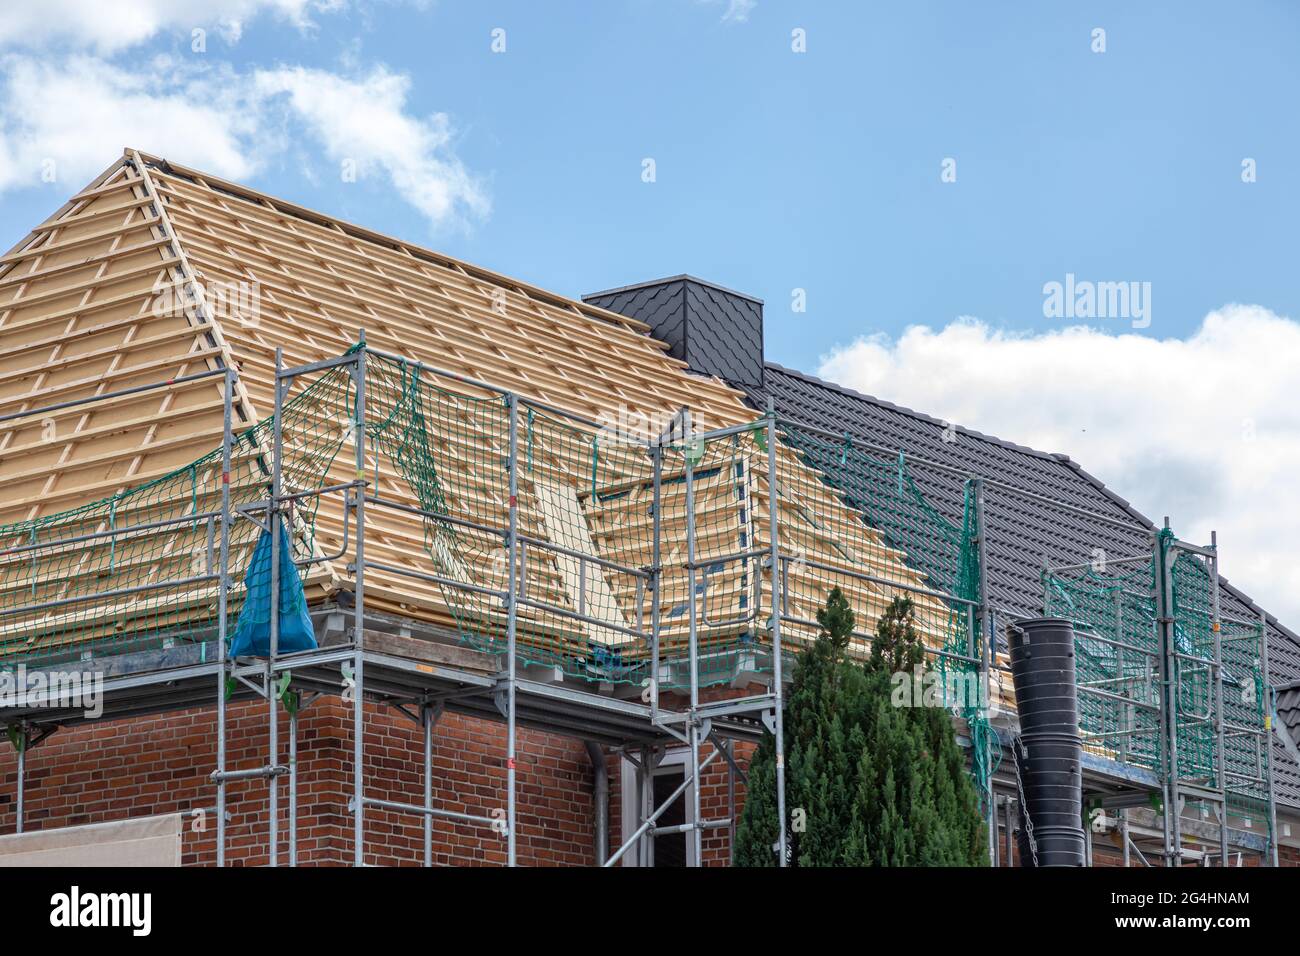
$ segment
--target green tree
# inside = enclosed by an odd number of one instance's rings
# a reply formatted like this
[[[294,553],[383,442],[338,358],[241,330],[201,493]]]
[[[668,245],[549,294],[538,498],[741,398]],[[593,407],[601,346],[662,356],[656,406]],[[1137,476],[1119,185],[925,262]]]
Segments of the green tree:
[[[822,633],[796,660],[784,715],[786,751],[787,827],[792,866],[976,866],[985,864],[985,838],[978,800],[945,707],[894,706],[895,675],[924,673],[924,647],[914,624],[914,606],[908,597],[895,598],[880,617],[869,660],[859,665],[846,656],[855,616],[841,591],[835,588],[817,618]],[[775,866],[777,832],[774,738],[766,734],[750,762],[746,804],[737,828],[735,859],[740,866]]]

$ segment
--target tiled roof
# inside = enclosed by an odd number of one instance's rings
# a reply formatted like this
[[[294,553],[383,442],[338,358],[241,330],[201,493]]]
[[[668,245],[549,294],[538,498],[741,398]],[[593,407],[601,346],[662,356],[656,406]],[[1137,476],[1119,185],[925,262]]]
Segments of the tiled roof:
[[[913,477],[929,503],[957,525],[961,523],[965,477],[985,478],[985,511],[990,599],[997,611],[1028,617],[1042,613],[1040,573],[1043,562],[1063,564],[1093,561],[1098,547],[1110,558],[1138,555],[1149,549],[1153,523],[1066,456],[1042,452],[955,426],[940,420],[768,362],[762,387],[745,387],[751,403],[762,410],[771,396],[781,417],[905,454]],[[1300,636],[1268,617],[1271,681],[1281,684],[1300,680]],[[1300,807],[1300,768],[1277,741],[1273,749],[1279,800]],[[1221,608],[1224,616],[1254,620],[1261,611],[1250,598],[1224,580],[1221,589]],[[1296,723],[1300,728],[1300,689],[1292,692]]]
[[[1300,725],[1300,681],[1294,681],[1278,687],[1276,702],[1276,712],[1280,725],[1279,732],[1288,734],[1292,746],[1285,748],[1293,758],[1300,750]]]

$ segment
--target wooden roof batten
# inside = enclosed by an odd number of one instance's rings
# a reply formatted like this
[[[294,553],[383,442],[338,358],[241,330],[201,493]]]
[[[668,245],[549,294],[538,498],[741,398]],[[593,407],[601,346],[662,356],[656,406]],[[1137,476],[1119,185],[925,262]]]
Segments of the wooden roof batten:
[[[641,321],[577,300],[569,299],[547,290],[409,242],[317,212],[306,207],[262,193],[249,187],[200,172],[162,158],[132,150],[127,150],[140,160],[154,165],[165,172],[201,182],[214,191],[221,192],[330,228],[334,228],[347,235],[401,251],[413,257],[462,271],[466,275],[495,285],[507,287],[544,302],[643,332],[649,331],[649,326]]]
[[[691,375],[641,323],[129,148],[123,156],[0,259],[0,411],[43,406],[53,396],[80,398],[138,382],[158,382],[200,367],[237,369],[234,403],[243,426],[265,419],[272,407],[277,348],[290,366],[337,357],[365,330],[368,344],[381,351],[483,382],[592,421],[627,410],[665,420],[688,406],[702,428],[742,426],[756,417],[737,391],[717,380]],[[114,494],[198,459],[220,445],[223,428],[219,383],[203,387],[164,389],[145,400],[93,404],[56,422],[57,440],[48,445],[25,424],[0,425],[0,485],[13,493],[0,508],[0,525],[46,516]],[[868,562],[873,573],[920,585],[920,576],[806,467],[792,450],[779,448],[781,522],[803,522],[805,508],[816,513],[808,556],[839,566]],[[399,511],[367,509],[367,550],[418,571],[428,564],[421,520]],[[446,623],[447,612],[436,590],[402,575],[367,571],[367,600],[382,608]],[[262,290],[256,315],[224,315],[211,293],[217,282],[252,282]],[[321,506],[311,547],[318,558],[338,552],[344,541],[341,500]],[[534,533],[600,548],[599,514],[591,513],[591,525],[540,521]],[[310,598],[350,586],[344,563],[320,560],[307,580]],[[421,504],[391,462],[370,461],[385,496],[406,505]],[[554,484],[525,491],[531,498],[578,513],[569,490]],[[158,314],[153,299],[161,286],[178,288],[192,307]],[[761,474],[753,480],[754,518],[772,505]],[[884,592],[861,584],[854,589],[864,608],[878,609]],[[349,480],[350,439],[327,480]],[[720,512],[739,509],[728,487],[710,491]],[[560,604],[573,573],[558,566],[551,577]],[[819,584],[808,578],[796,599],[808,604]],[[858,537],[848,551],[834,540],[845,528]],[[470,568],[468,572],[490,583],[492,568]],[[559,473],[580,473],[582,468],[559,460]],[[798,502],[785,488],[805,489]]]

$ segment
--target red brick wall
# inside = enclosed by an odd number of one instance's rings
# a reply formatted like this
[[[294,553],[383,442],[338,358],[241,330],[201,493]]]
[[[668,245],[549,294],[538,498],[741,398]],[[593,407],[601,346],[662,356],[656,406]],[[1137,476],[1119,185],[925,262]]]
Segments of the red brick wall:
[[[94,722],[57,732],[27,754],[25,827],[28,831],[169,813],[207,810],[203,819],[187,817],[181,853],[187,866],[215,863],[215,788],[208,777],[215,768],[215,709],[205,708],[127,720]],[[518,739],[518,857],[522,865],[590,865],[594,860],[594,779],[582,741],[521,728]],[[298,736],[299,864],[349,864],[352,860],[351,709],[338,698],[320,698],[300,715]],[[505,807],[505,726],[500,723],[446,713],[434,730],[434,803],[444,809],[487,816]],[[396,711],[368,708],[366,731],[366,796],[420,805],[423,799],[421,729]],[[241,781],[227,786],[227,864],[264,866],[269,857],[268,788],[264,781]],[[412,815],[369,807],[366,811],[366,863],[384,865],[418,865],[423,859],[421,820]],[[438,865],[504,865],[505,839],[486,828],[439,819],[434,821],[434,862]],[[266,705],[259,703],[236,703],[228,709],[227,766],[234,771],[267,763]],[[0,834],[15,833],[16,756],[8,744],[0,744]],[[726,764],[718,759],[705,771],[702,798],[708,820],[728,815],[728,777]],[[618,757],[610,755],[610,848],[618,848],[621,830]],[[726,829],[705,834],[705,862],[713,866],[729,863],[729,835]],[[281,864],[288,863],[288,780],[282,777],[280,792]],[[288,761],[289,720],[280,712],[281,762]],[[736,752],[743,767],[751,748],[741,745]],[[737,783],[737,814],[743,806],[744,787]]]
[[[27,754],[26,830],[206,809],[206,832],[196,832],[197,819],[188,818],[183,841],[183,863],[208,866],[215,861],[214,788],[208,778],[215,766],[215,709],[205,708],[130,720],[96,722],[57,732]],[[521,729],[518,742],[518,855],[522,865],[590,865],[594,859],[594,780],[584,744],[574,739]],[[321,698],[304,711],[299,720],[299,862],[303,864],[349,864],[352,858],[351,710],[338,698]],[[485,815],[505,806],[505,727],[502,723],[446,714],[434,730],[434,805],[450,810]],[[366,792],[369,797],[419,804],[423,801],[421,729],[396,711],[368,708],[366,735]],[[228,785],[227,861],[231,865],[265,865],[268,851],[267,786],[260,780]],[[369,807],[366,813],[366,862],[381,865],[417,865],[422,861],[423,834],[418,817]],[[505,862],[505,839],[485,828],[434,820],[434,862],[438,865],[499,865]],[[261,703],[238,703],[228,708],[228,768],[245,769],[266,763],[266,708]],[[15,832],[16,757],[7,743],[0,743],[0,835]],[[701,796],[706,820],[728,815],[728,767],[720,758],[706,768]],[[608,756],[611,853],[622,842],[620,758]],[[704,833],[705,865],[729,864],[729,832],[726,828]],[[1093,844],[1095,866],[1122,866],[1122,854],[1102,837]],[[281,863],[288,863],[288,782],[281,780]],[[1300,867],[1300,849],[1282,846],[1280,864]],[[288,718],[281,713],[282,761],[288,761]],[[736,759],[745,767],[753,747],[737,744]],[[744,808],[744,785],[736,781],[736,814]]]
[[[215,767],[215,709],[207,708],[137,719],[91,723],[58,732],[27,753],[26,830],[33,830],[208,808],[207,832],[185,831],[182,860],[189,865],[215,862],[215,834],[210,811],[215,805],[215,786],[207,779]],[[523,865],[591,864],[594,852],[593,777],[584,745],[579,741],[523,729],[518,736],[518,856]],[[336,698],[321,698],[301,714],[299,725],[299,862],[307,865],[352,862],[351,780],[351,719],[349,707]],[[445,714],[434,733],[434,802],[445,809],[485,815],[505,806],[505,731],[504,724]],[[369,710],[366,728],[366,796],[418,804],[423,800],[421,728],[396,712]],[[232,865],[264,865],[268,856],[268,788],[264,781],[244,781],[228,785],[227,861]],[[422,862],[422,829],[418,817],[369,807],[366,812],[366,861],[375,865],[413,865]],[[486,829],[437,819],[433,825],[435,864],[492,865],[505,863],[505,839]],[[263,765],[268,757],[265,704],[239,703],[228,709],[228,768],[243,769]],[[16,756],[6,743],[0,751],[0,833],[15,833]],[[288,783],[282,779],[280,792],[281,861],[287,863]],[[287,761],[288,717],[281,713],[281,761]]]

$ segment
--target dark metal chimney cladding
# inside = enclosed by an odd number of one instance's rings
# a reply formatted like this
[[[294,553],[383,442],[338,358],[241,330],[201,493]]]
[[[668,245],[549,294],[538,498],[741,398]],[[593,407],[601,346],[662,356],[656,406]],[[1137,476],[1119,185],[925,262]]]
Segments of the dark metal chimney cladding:
[[[691,371],[716,376],[734,384],[763,387],[763,301],[687,275],[680,276],[613,289],[584,296],[584,301],[639,320],[650,326],[653,335],[669,344],[669,354],[686,362]]]

